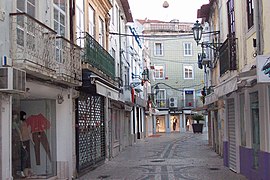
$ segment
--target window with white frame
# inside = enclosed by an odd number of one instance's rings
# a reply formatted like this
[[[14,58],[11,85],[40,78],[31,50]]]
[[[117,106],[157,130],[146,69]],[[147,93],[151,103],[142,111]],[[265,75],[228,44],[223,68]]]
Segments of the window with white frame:
[[[183,66],[184,72],[184,79],[193,79],[194,78],[194,74],[193,65],[185,65]]]
[[[158,108],[166,108],[166,90],[164,89],[159,89],[156,96],[156,104]]]
[[[117,30],[118,33],[119,31],[119,9],[116,5],[115,8],[115,22],[116,20],[115,26]]]
[[[18,25],[17,28],[17,44],[21,46],[24,46],[26,41],[26,45],[29,49],[34,50],[35,48],[34,26],[30,21],[25,22],[23,17],[22,16],[18,16],[17,21]],[[17,0],[17,13],[24,12],[31,16],[35,18],[35,14],[36,8],[35,0]],[[25,41],[25,36],[24,32],[25,28],[25,23],[27,23],[27,30],[26,39]]]
[[[163,44],[161,43],[154,43],[154,55],[157,56],[163,56]]]
[[[155,65],[155,72],[154,70],[155,74],[154,72],[155,79],[163,79],[164,77],[164,66],[162,65]]]
[[[62,36],[65,37],[66,17],[66,1],[59,0],[55,0],[53,1],[54,3],[54,29],[57,33],[57,34]]]
[[[76,29],[77,41],[77,45],[80,45],[78,46],[84,47],[84,39],[81,37],[84,37],[84,33],[83,35],[84,29],[84,0],[80,0],[82,1],[76,1]]]
[[[112,11],[112,16],[111,14],[112,19],[111,20],[113,26],[115,24],[114,20],[115,22],[115,9],[114,2],[111,3],[113,4]]]
[[[92,6],[89,5],[88,10],[89,25],[89,33],[92,37],[96,38],[94,37],[95,29],[95,22],[94,24],[95,20],[95,12]]]
[[[183,47],[184,45],[184,56],[192,56],[192,43],[184,43]]]
[[[101,18],[100,16],[99,21],[99,44],[102,46],[104,46],[104,22]]]
[[[35,0],[17,0],[17,12],[24,12],[28,14],[33,17],[35,17],[35,11],[36,7]]]

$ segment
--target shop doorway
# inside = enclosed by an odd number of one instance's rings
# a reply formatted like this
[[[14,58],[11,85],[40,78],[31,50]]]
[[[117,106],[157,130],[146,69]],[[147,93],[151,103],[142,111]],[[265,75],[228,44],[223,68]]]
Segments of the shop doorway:
[[[159,132],[166,132],[166,131],[165,116],[157,116],[156,119],[156,130],[157,134]]]

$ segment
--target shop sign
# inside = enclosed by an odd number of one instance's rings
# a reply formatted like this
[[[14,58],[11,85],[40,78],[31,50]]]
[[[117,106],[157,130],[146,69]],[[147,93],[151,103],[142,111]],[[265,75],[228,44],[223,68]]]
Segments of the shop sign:
[[[260,55],[256,57],[257,77],[257,83],[263,83],[270,82],[270,56],[266,56]]]

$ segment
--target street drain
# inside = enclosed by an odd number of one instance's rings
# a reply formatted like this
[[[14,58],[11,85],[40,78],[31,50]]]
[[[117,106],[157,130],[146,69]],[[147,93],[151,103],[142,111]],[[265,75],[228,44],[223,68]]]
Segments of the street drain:
[[[150,161],[151,162],[165,162],[165,160],[163,159],[159,159]]]
[[[108,175],[102,175],[97,178],[99,179],[105,179],[111,177]]]
[[[218,168],[208,168],[211,170],[221,170]]]

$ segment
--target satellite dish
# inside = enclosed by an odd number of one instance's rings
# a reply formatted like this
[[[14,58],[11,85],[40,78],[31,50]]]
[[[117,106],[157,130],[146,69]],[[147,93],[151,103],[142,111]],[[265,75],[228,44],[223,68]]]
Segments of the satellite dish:
[[[169,7],[169,3],[166,1],[164,1],[163,6],[163,8],[168,8]]]

